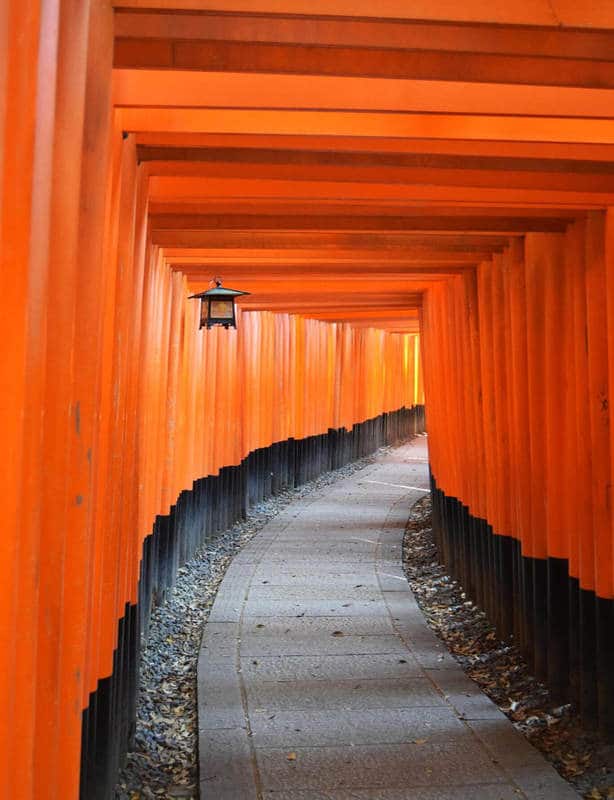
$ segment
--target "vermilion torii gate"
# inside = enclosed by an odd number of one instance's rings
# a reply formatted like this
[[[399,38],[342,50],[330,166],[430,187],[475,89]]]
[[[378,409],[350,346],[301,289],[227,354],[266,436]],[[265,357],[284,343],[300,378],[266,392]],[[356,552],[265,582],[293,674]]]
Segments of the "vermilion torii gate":
[[[609,406],[614,323],[612,210],[614,203],[614,11],[606,4],[574,4],[564,0],[445,4],[432,2],[259,0],[10,0],[0,7],[0,142],[1,376],[2,503],[0,639],[2,658],[0,745],[9,766],[0,775],[2,797],[70,800],[93,784],[104,797],[130,730],[139,624],[145,624],[153,589],[172,580],[173,570],[197,543],[196,521],[213,496],[228,511],[209,523],[220,527],[266,491],[263,466],[272,458],[286,481],[299,480],[418,426],[424,386],[439,531],[445,558],[506,631],[512,631],[556,690],[579,701],[588,722],[608,728],[614,716],[614,656],[611,639],[614,587]],[[241,301],[239,331],[198,332],[197,307],[186,296],[205,288],[215,274],[251,295]]]

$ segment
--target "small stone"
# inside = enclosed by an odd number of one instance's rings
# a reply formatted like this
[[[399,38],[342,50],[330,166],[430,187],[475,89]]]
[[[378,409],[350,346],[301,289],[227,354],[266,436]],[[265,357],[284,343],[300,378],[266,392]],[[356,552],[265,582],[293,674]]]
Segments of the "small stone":
[[[184,787],[180,786],[173,786],[168,791],[169,797],[176,798],[192,798],[196,796],[196,788],[189,786]]]

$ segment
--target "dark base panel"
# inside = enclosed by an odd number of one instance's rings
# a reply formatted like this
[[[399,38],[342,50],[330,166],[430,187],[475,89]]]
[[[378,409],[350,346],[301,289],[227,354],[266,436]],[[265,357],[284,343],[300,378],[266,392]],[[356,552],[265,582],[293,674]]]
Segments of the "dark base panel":
[[[329,429],[328,433],[299,440],[291,439],[251,452],[239,466],[221,468],[219,475],[206,477],[195,481],[192,489],[182,492],[169,514],[157,517],[152,533],[144,540],[137,605],[127,605],[124,616],[118,623],[118,639],[112,675],[100,681],[83,715],[80,800],[110,800],[113,796],[117,776],[134,736],[140,645],[147,635],[152,610],[163,602],[168,591],[173,587],[178,569],[202,546],[215,540],[217,535],[245,517],[248,509],[271,496],[314,479],[324,472],[336,469],[367,455],[384,445],[397,443],[424,429],[424,408],[419,406],[410,409],[403,408],[356,425],[351,430]]]
[[[569,575],[567,560],[556,558],[539,559],[523,556],[518,541],[510,537],[496,535],[487,521],[472,516],[459,500],[445,495],[437,486],[435,478],[431,477],[433,508],[433,528],[441,560],[454,578],[460,582],[469,597],[484,610],[503,638],[512,635],[536,676],[547,684],[554,698],[575,703],[588,728],[598,727],[605,736],[614,742],[614,601],[597,597],[594,592],[581,589],[578,580]]]

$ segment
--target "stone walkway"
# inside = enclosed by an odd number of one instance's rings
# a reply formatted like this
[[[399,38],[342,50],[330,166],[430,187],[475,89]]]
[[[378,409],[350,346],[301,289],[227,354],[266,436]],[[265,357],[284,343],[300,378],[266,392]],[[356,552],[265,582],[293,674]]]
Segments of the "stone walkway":
[[[222,583],[205,631],[199,662],[199,732],[201,800],[519,800],[577,800],[578,795],[514,729],[510,722],[464,673],[427,626],[410,590],[401,567],[401,542],[410,507],[428,487],[426,439],[422,437],[380,458],[376,463],[286,508],[234,559]]]

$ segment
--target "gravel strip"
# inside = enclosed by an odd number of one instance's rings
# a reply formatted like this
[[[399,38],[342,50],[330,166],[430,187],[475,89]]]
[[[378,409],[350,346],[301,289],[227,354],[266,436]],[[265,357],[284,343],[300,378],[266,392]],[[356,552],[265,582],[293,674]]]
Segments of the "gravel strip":
[[[482,610],[468,599],[459,583],[453,580],[439,562],[431,524],[431,499],[425,497],[413,507],[405,533],[403,553],[404,567],[411,587],[429,625],[444,642],[465,671],[498,706],[527,738],[587,800],[603,800],[614,797],[614,747],[606,743],[595,733],[582,729],[576,709],[571,704],[561,705],[552,700],[546,687],[533,676],[523,657],[511,639],[502,641]]]
[[[148,639],[141,652],[140,677],[135,744],[120,775],[115,794],[116,800],[140,800],[144,798],[198,798],[196,669],[201,638],[218,587],[233,556],[273,518],[292,502],[348,476],[374,462],[379,454],[389,452],[388,446],[374,454],[335,471],[326,473],[315,480],[295,489],[288,490],[252,508],[245,519],[219,535],[179,570],[176,583],[163,604],[152,613]]]

